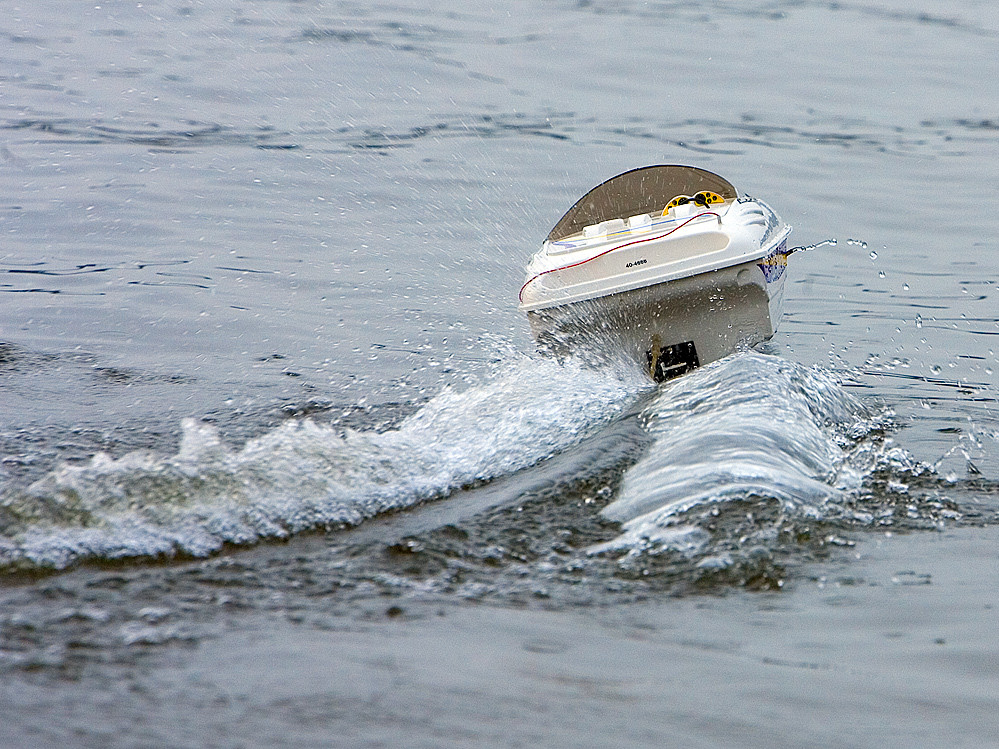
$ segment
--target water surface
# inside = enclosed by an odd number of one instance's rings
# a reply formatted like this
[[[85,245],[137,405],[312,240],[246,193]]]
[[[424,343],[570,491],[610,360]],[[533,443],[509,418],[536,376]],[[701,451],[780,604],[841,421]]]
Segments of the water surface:
[[[169,745],[326,744],[337,734],[357,745],[458,743],[590,745],[623,736],[637,746],[661,735],[661,681],[700,671],[761,684],[728,733],[709,727],[735,700],[728,691],[666,721],[690,745],[803,745],[760,715],[795,715],[789,673],[804,679],[811,699],[837,709],[805,711],[800,734],[823,746],[823,726],[853,726],[866,707],[839,699],[852,681],[774,664],[815,663],[846,675],[868,667],[863,650],[889,640],[901,649],[901,676],[870,681],[871,702],[899,692],[898,685],[988,658],[995,569],[987,565],[999,498],[997,234],[997,56],[999,16],[990,3],[530,2],[493,6],[248,1],[225,4],[170,1],[8,8],[0,25],[0,654],[9,715],[46,714],[46,725],[24,716],[0,728],[7,744]],[[774,206],[794,228],[792,256],[781,327],[772,342],[658,387],[627,365],[540,360],[515,302],[527,259],[563,212],[590,187],[627,168],[677,162],[711,169]],[[419,696],[421,678],[443,690],[467,687],[418,660],[401,698],[378,711],[384,660],[459,646],[458,664],[482,646],[453,627],[495,634],[495,659],[519,656],[559,686],[557,701],[606,718],[567,733],[528,708],[538,686],[498,674],[496,710],[450,711]],[[263,682],[252,728],[229,712],[194,729],[163,704],[238,651],[253,652],[282,677]],[[973,697],[955,676],[908,694],[875,730],[847,735],[856,747],[945,735],[947,725],[912,707],[922,699],[964,709],[960,734],[972,737],[996,706],[995,678],[977,671]],[[351,688],[327,693],[293,681],[300,647],[351,661]],[[608,692],[596,650],[649,662],[649,681]],[[637,633],[677,631],[680,641],[711,641],[692,656],[630,649]],[[264,678],[246,663],[206,686],[193,714],[215,699],[246,706],[233,681]],[[714,661],[712,653],[753,650],[760,615],[775,634],[763,659]],[[844,595],[856,614],[853,642],[830,611]],[[569,650],[554,645],[585,629],[568,691]],[[136,686],[95,709],[106,682]],[[385,651],[375,641],[397,625],[404,648]],[[504,735],[487,727],[520,716],[530,728]],[[936,631],[918,618],[946,609],[955,617]],[[729,634],[697,635],[716,616]],[[961,570],[981,570],[966,588]]]

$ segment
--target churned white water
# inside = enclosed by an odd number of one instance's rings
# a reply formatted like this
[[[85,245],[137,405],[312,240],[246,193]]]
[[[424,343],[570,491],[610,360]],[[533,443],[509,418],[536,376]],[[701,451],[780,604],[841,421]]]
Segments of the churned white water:
[[[699,550],[708,542],[708,534],[688,521],[687,512],[746,499],[775,499],[788,516],[821,519],[848,518],[865,524],[873,520],[870,509],[859,503],[866,480],[878,469],[889,468],[901,476],[929,471],[891,441],[867,439],[890,424],[890,415],[854,398],[829,371],[805,367],[776,357],[744,353],[723,360],[665,387],[641,414],[644,426],[654,440],[646,455],[627,471],[619,493],[603,514],[623,524],[623,535],[596,550],[614,548]]]
[[[192,420],[185,421],[179,451],[169,456],[141,450],[114,459],[100,453],[83,465],[62,465],[25,489],[5,492],[0,508],[8,517],[0,557],[6,563],[22,561],[58,568],[87,557],[113,558],[184,554],[202,556],[216,551],[224,544],[245,544],[315,528],[358,524],[366,518],[445,495],[461,486],[497,478],[533,465],[578,442],[598,426],[616,417],[649,383],[634,368],[596,369],[523,357],[511,362],[489,380],[462,390],[447,388],[394,428],[383,431],[344,429],[305,419],[289,421],[236,449],[224,444],[215,427]]]

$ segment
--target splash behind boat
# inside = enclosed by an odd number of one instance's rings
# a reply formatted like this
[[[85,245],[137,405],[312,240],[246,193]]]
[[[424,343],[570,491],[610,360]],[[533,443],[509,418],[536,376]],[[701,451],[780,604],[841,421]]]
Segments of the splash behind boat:
[[[730,182],[708,171],[688,166],[663,165],[640,168],[618,175],[589,191],[561,218],[527,266],[527,280],[520,291],[520,308],[527,313],[532,331],[541,349],[562,355],[583,347],[588,355],[607,355],[609,346],[638,358],[655,380],[665,380],[772,337],[780,318],[788,251],[787,241],[791,228],[763,201],[739,196]]]

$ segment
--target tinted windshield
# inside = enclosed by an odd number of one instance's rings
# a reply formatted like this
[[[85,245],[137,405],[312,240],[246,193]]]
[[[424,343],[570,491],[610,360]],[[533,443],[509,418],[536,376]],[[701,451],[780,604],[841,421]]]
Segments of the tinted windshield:
[[[694,167],[674,165],[659,165],[644,167],[629,171],[612,178],[589,191],[565,214],[548,235],[548,240],[555,241],[580,232],[584,227],[614,218],[621,218],[662,210],[671,199],[679,195],[692,195],[704,189],[717,193],[727,200],[737,198],[736,190],[727,180],[713,173]]]

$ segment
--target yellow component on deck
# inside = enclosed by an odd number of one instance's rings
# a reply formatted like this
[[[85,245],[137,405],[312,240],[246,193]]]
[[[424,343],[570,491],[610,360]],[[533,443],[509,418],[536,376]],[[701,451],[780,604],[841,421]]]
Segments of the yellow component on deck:
[[[666,216],[672,208],[689,203],[693,203],[699,206],[706,207],[710,205],[719,204],[724,202],[724,198],[717,193],[705,190],[697,193],[693,196],[682,195],[674,197],[663,210],[661,216]]]

